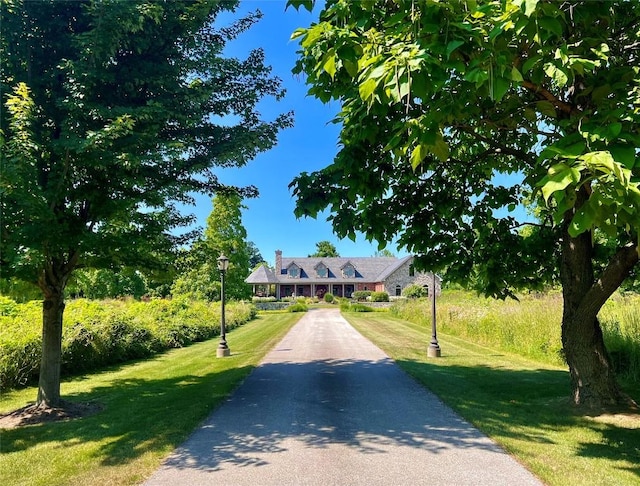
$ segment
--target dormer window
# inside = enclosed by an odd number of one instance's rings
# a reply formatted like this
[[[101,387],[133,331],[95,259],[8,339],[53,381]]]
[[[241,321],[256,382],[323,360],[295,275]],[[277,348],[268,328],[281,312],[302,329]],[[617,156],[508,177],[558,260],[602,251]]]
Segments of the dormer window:
[[[349,263],[342,267],[343,278],[354,278],[356,274],[355,269],[355,267],[351,264]]]
[[[328,269],[325,264],[321,263],[317,264],[315,268],[315,269],[319,278],[327,278],[328,274]]]
[[[289,278],[299,278],[300,276],[300,268],[294,263],[288,267],[287,272]]]

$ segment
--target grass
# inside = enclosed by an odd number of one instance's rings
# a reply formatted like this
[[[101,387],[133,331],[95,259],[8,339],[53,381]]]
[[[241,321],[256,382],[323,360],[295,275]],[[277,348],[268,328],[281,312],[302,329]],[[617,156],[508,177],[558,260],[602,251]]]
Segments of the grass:
[[[363,334],[391,356],[401,367],[465,418],[497,442],[548,485],[637,485],[640,481],[640,416],[636,414],[586,416],[578,415],[569,402],[569,375],[563,367],[543,363],[481,345],[473,344],[465,339],[438,332],[438,338],[442,351],[442,358],[426,358],[426,351],[431,335],[431,327],[380,314],[348,314],[344,316]],[[640,401],[640,387],[636,384],[626,390],[636,401]]]
[[[302,315],[281,313],[262,316],[226,335],[233,355],[223,359],[216,359],[216,339],[169,351],[154,359],[112,368],[100,373],[77,377],[64,382],[61,389],[64,399],[77,402],[98,402],[103,408],[99,413],[82,419],[28,426],[0,431],[0,468],[3,486],[18,485],[80,485],[87,484],[118,485],[139,483],[151,474],[177,445],[184,441],[191,431],[208,416],[212,409],[234,390],[269,350],[277,343]],[[36,399],[36,388],[30,388],[5,393],[0,404],[0,414],[19,408]]]

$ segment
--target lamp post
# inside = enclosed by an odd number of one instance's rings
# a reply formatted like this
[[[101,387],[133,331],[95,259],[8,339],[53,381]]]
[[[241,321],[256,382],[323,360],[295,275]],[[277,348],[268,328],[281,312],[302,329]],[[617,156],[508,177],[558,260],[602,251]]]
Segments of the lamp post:
[[[431,298],[432,316],[432,336],[430,344],[428,348],[427,353],[428,357],[441,357],[441,350],[438,343],[436,329],[436,278],[435,273],[432,272]]]
[[[224,357],[230,355],[230,350],[227,344],[226,339],[225,307],[225,274],[229,266],[229,259],[222,253],[217,260],[217,265],[221,275],[221,340],[217,349],[217,357]]]

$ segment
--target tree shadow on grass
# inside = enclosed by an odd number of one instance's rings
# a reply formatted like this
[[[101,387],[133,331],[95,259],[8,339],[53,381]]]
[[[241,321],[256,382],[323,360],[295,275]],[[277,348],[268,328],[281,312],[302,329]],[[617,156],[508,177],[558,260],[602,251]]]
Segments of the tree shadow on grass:
[[[181,444],[197,424],[203,425],[167,460],[167,466],[179,469],[219,470],[222,463],[258,467],[269,463],[270,455],[288,451],[293,440],[306,448],[325,449],[339,443],[363,455],[386,455],[393,446],[434,456],[456,449],[468,455],[478,452],[501,453],[501,449],[412,380],[388,359],[374,360],[324,359],[305,363],[291,362],[265,363],[251,372],[250,366],[197,376],[188,375],[163,379],[126,379],[67,398],[77,402],[98,402],[105,408],[98,413],[84,419],[25,427],[2,432],[1,454],[7,454],[52,442],[63,448],[99,441],[94,454],[102,465],[126,464],[150,451],[169,451]],[[587,424],[588,419],[573,413],[567,400],[568,388],[566,372],[551,370],[509,370],[486,367],[466,368],[400,360],[402,367],[453,405],[458,412],[481,424],[491,434],[541,443],[552,443],[550,431]],[[611,457],[624,455],[633,465],[631,472],[640,476],[636,431],[608,424],[598,424],[599,429],[612,448],[604,444],[580,444],[576,454],[586,457]],[[244,379],[243,385],[210,416],[211,411]]]
[[[68,448],[81,443],[101,442],[95,453],[103,464],[110,465],[126,463],[152,450],[169,450],[183,441],[194,427],[207,416],[211,409],[223,401],[225,397],[254,367],[246,366],[200,376],[183,376],[164,379],[146,379],[142,378],[113,380],[108,386],[97,387],[86,393],[70,394],[64,397],[70,402],[99,404],[101,410],[89,416],[70,420],[43,423],[2,430],[0,446],[0,454],[8,454],[52,442]]]
[[[618,461],[627,461],[633,465],[613,466],[640,476],[640,414],[634,410],[619,414],[602,414],[586,415],[571,403],[568,371],[543,369],[531,370],[511,370],[486,366],[466,367],[405,360],[397,363],[409,374],[441,397],[459,413],[494,437],[504,437],[545,444],[554,444],[553,433],[564,429],[583,428],[598,433],[600,437],[599,443],[581,442],[576,444],[576,456],[589,458],[610,460],[614,464]]]

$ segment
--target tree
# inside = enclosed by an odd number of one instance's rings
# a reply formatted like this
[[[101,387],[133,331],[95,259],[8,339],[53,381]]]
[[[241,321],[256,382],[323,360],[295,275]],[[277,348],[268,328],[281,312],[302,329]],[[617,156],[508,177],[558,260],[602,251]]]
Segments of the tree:
[[[335,246],[327,240],[324,240],[316,243],[316,252],[308,256],[311,257],[325,257],[329,258],[334,257],[338,257],[340,256]]]
[[[262,263],[266,263],[263,257],[254,242],[250,241],[247,244],[250,257],[249,264],[249,269],[255,269],[258,265]]]
[[[0,80],[4,106],[0,124],[2,138],[1,258],[2,274],[37,283],[43,294],[43,348],[37,406],[52,407],[60,405],[60,367],[62,320],[66,285],[76,268],[151,268],[167,264],[176,245],[185,243],[191,235],[177,236],[177,229],[190,223],[193,217],[180,215],[175,202],[193,204],[193,192],[212,194],[226,189],[210,170],[216,166],[243,166],[258,153],[273,147],[279,130],[290,125],[290,115],[281,115],[273,121],[262,121],[255,108],[263,96],[283,96],[279,80],[272,77],[261,50],[252,51],[245,61],[221,56],[224,46],[259,19],[258,12],[221,29],[213,26],[218,13],[235,10],[238,2],[132,0],[127,2],[87,0],[74,2],[5,0],[1,3]],[[255,194],[255,188],[234,189],[246,196]]]
[[[375,252],[374,257],[396,257],[396,256],[392,251],[387,248],[385,248],[383,249]]]
[[[130,296],[130,297],[139,298],[146,294],[148,290],[145,281],[144,276],[139,272],[131,268],[124,268],[117,272],[106,269],[85,269],[74,272],[74,278],[70,279],[67,289],[71,295],[77,295],[91,299],[97,299],[114,298]]]
[[[353,237],[358,229],[370,239],[386,242],[399,235],[398,244],[417,255],[416,264],[431,270],[445,270],[448,280],[473,284],[485,294],[501,297],[514,296],[516,289],[535,287],[555,278],[561,282],[563,294],[562,342],[570,372],[573,402],[584,407],[597,408],[627,401],[617,385],[596,315],[604,303],[638,265],[640,218],[640,108],[640,5],[636,2],[557,2],[530,0],[423,2],[408,1],[347,3],[333,0],[326,2],[318,23],[293,34],[300,39],[300,58],[294,71],[306,74],[310,93],[325,102],[335,99],[340,101],[341,149],[330,166],[311,174],[303,173],[291,183],[297,200],[296,215],[313,217],[328,207],[336,235]],[[524,203],[539,204],[542,218],[525,232],[515,210]],[[314,2],[291,0],[289,5],[310,7]]]
[[[245,299],[251,296],[251,287],[243,281],[249,276],[251,269],[251,259],[253,250],[247,241],[247,233],[242,222],[242,200],[240,196],[234,193],[220,193],[213,199],[213,208],[207,220],[207,226],[204,233],[204,243],[208,253],[214,261],[223,253],[229,258],[229,267],[225,279],[225,292],[228,299]],[[219,272],[216,265],[216,273],[219,281]]]

